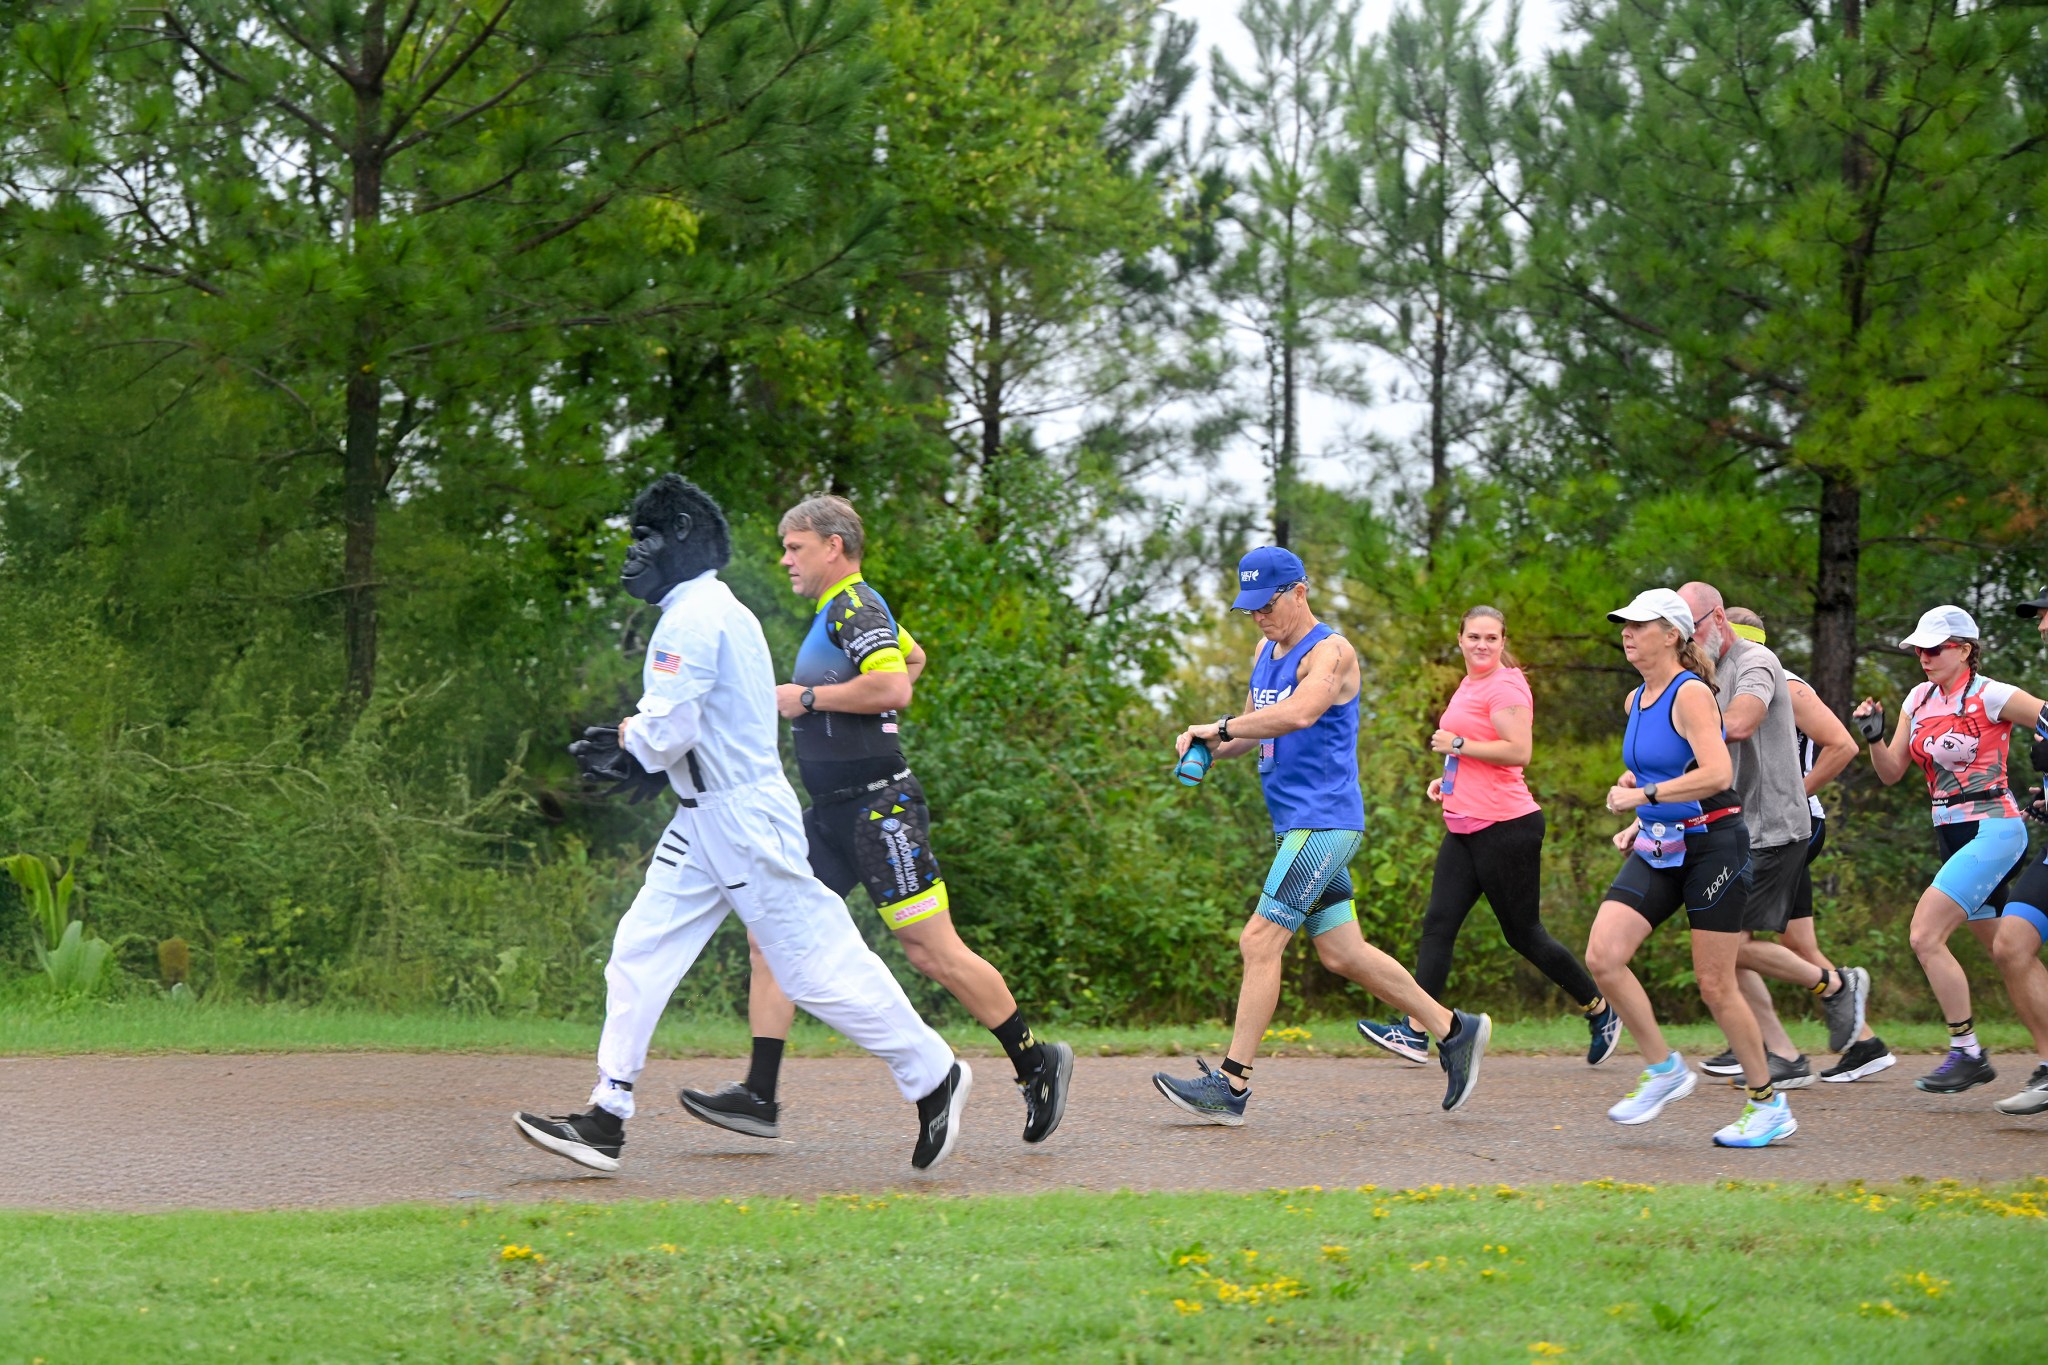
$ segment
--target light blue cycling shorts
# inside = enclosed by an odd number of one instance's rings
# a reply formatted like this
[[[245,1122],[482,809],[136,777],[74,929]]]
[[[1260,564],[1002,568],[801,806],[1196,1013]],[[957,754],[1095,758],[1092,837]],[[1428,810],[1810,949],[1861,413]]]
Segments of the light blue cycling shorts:
[[[1961,906],[1970,920],[1996,919],[2005,898],[2000,894],[2026,855],[2027,837],[2024,821],[2016,816],[1977,820],[1972,835],[1970,823],[1935,827],[1939,843],[1949,855],[1931,885]]]
[[[1356,919],[1349,865],[1363,843],[1362,831],[1330,829],[1297,829],[1276,833],[1277,850],[1256,913],[1292,932],[1306,926],[1312,938]]]

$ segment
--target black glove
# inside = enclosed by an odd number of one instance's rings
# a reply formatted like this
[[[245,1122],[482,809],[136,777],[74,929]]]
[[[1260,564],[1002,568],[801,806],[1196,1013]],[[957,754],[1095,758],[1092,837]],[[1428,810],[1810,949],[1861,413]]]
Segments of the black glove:
[[[2043,787],[2028,788],[2029,803],[2023,807],[2023,816],[2038,823],[2048,824],[2048,800],[2043,799]]]
[[[652,799],[670,788],[665,774],[648,772],[620,743],[619,730],[614,726],[592,726],[585,729],[584,737],[568,746],[568,751],[577,763],[580,776],[588,783],[613,783],[599,794],[606,799],[626,792],[632,805]]]
[[[1874,743],[1882,739],[1885,727],[1885,716],[1881,703],[1876,710],[1868,713],[1858,714],[1853,717],[1856,727],[1866,741]]]

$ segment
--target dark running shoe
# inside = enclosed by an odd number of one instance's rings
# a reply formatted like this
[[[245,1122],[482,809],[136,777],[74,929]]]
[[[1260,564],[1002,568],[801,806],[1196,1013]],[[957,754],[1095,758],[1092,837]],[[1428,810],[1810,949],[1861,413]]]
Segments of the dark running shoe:
[[[1924,1092],[1936,1094],[1957,1094],[1996,1079],[1996,1072],[1985,1055],[1971,1056],[1961,1048],[1951,1048],[1935,1071],[1914,1081],[1916,1088]]]
[[[1491,1024],[1489,1015],[1453,1011],[1456,1027],[1452,1036],[1439,1041],[1438,1048],[1442,1066],[1447,1076],[1447,1088],[1442,1107],[1445,1111],[1456,1111],[1467,1102],[1478,1082],[1481,1061],[1490,1038]]]
[[[1821,1080],[1832,1083],[1848,1083],[1872,1076],[1895,1065],[1896,1059],[1881,1038],[1875,1037],[1855,1042],[1841,1054],[1836,1064],[1821,1072]]]
[[[1774,1053],[1767,1053],[1769,1072],[1772,1084],[1779,1089],[1789,1090],[1809,1087],[1815,1082],[1815,1075],[1809,1061],[1803,1053],[1789,1060]],[[1730,1087],[1740,1089],[1745,1087],[1746,1080],[1740,1069],[1728,1079]]]
[[[680,1103],[687,1112],[704,1122],[742,1134],[767,1139],[779,1138],[779,1103],[762,1100],[742,1083],[734,1082],[713,1093],[683,1089],[679,1095]]]
[[[1357,1023],[1358,1030],[1364,1038],[1411,1063],[1425,1064],[1429,1057],[1429,1039],[1427,1035],[1409,1026],[1404,1016],[1385,1022],[1360,1019]]]
[[[1619,1017],[1610,1004],[1606,1004],[1598,1013],[1586,1017],[1591,1035],[1587,1057],[1588,1065],[1597,1066],[1612,1056],[1617,1049],[1623,1025]]]
[[[2010,1097],[1995,1102],[1994,1108],[2004,1114],[2020,1116],[2038,1114],[2048,1110],[2048,1062],[2037,1066],[2020,1092]]]
[[[1056,1042],[1042,1045],[1043,1059],[1040,1067],[1028,1078],[1018,1084],[1027,1110],[1023,1141],[1033,1144],[1042,1142],[1056,1130],[1062,1120],[1067,1102],[1075,1054],[1069,1045]]]
[[[1196,1059],[1200,1074],[1195,1080],[1183,1080],[1164,1073],[1155,1073],[1153,1080],[1156,1089],[1175,1106],[1196,1117],[1224,1126],[1242,1126],[1250,1090],[1248,1085],[1243,1092],[1233,1092],[1224,1074],[1211,1069],[1199,1055]]]
[[[616,1172],[620,1167],[619,1157],[624,1143],[623,1122],[607,1112],[594,1109],[584,1113],[556,1116],[542,1116],[520,1111],[515,1116],[515,1124],[521,1136],[535,1146],[594,1170]]]
[[[932,1092],[917,1102],[919,1129],[911,1160],[912,1167],[919,1170],[930,1169],[950,1156],[959,1137],[960,1117],[972,1086],[972,1073],[966,1062],[956,1060],[943,1083]]]
[[[1868,972],[1859,966],[1839,969],[1844,987],[1832,997],[1822,996],[1821,1004],[1829,1032],[1829,1051],[1840,1054],[1848,1049],[1864,1026],[1870,983]]]
[[[1721,1076],[1741,1076],[1742,1067],[1731,1050],[1727,1050],[1699,1065],[1697,1069],[1707,1074]]]

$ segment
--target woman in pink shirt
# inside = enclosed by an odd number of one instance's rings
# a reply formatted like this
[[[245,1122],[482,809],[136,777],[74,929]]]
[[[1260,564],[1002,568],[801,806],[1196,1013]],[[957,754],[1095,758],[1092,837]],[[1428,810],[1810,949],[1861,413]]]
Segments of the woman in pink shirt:
[[[1545,929],[1540,919],[1540,862],[1546,822],[1522,775],[1532,750],[1533,700],[1525,678],[1507,645],[1503,613],[1491,606],[1475,606],[1463,618],[1458,643],[1468,668],[1431,739],[1431,749],[1445,758],[1444,777],[1431,780],[1426,794],[1442,805],[1446,831],[1439,848],[1414,977],[1435,998],[1447,985],[1457,933],[1482,894],[1486,897],[1509,945],[1574,998],[1588,1022],[1592,1034],[1587,1060],[1596,1066],[1614,1052],[1621,1028],[1618,1016],[1606,1005],[1586,967]],[[1429,1040],[1410,1018],[1386,1022],[1359,1020],[1364,1037],[1413,1062],[1427,1061]]]

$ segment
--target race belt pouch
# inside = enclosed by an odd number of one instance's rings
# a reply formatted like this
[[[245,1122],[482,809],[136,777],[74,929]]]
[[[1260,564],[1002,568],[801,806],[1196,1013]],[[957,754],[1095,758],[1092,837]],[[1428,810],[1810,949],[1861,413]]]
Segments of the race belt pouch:
[[[1684,862],[1686,829],[1681,822],[1653,821],[1640,824],[1634,843],[1634,852],[1655,868],[1668,868],[1680,867]]]

